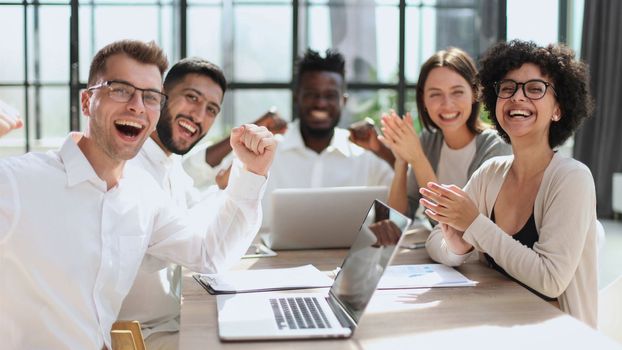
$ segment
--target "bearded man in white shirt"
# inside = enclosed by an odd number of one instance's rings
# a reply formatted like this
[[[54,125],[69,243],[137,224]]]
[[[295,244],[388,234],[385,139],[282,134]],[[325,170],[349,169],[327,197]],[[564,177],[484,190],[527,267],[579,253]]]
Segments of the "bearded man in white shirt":
[[[271,212],[270,193],[276,189],[283,188],[307,188],[353,186],[389,186],[392,180],[394,157],[389,149],[378,141],[376,137],[362,137],[338,127],[343,109],[347,100],[345,73],[345,61],[343,55],[333,50],[327,50],[324,57],[309,48],[298,62],[296,67],[294,99],[296,107],[297,120],[289,124],[283,137],[277,136],[279,144],[262,204],[264,215],[262,230],[269,230]],[[205,153],[194,155],[200,158],[192,162],[192,167],[186,167],[191,176],[201,178],[199,173],[210,171],[212,167],[204,161]],[[217,183],[226,182],[226,178]]]
[[[88,87],[81,95],[82,113],[90,119],[85,134],[71,133],[60,150],[43,154],[31,153],[21,156],[0,160],[0,277],[3,281],[0,290],[0,337],[5,348],[98,349],[110,346],[110,329],[118,314],[123,299],[129,290],[145,254],[186,266],[197,271],[212,271],[226,263],[229,256],[241,256],[245,249],[238,241],[250,243],[261,220],[260,201],[276,145],[272,135],[264,128],[248,125],[233,129],[231,143],[240,162],[233,169],[230,186],[224,193],[221,209],[216,213],[204,210],[204,216],[215,215],[214,221],[196,220],[173,204],[150,174],[125,162],[136,155],[155,127],[166,98],[162,92],[162,75],[168,64],[162,50],[153,43],[125,40],[107,45],[95,55],[90,69]]]
[[[206,135],[220,111],[227,83],[224,74],[220,68],[207,60],[196,58],[186,58],[173,65],[168,72],[164,81],[164,92],[169,97],[162,110],[156,129],[146,141],[139,153],[131,162],[148,171],[176,205],[183,210],[191,209],[200,204],[204,205],[217,204],[220,193],[208,195],[200,194],[193,184],[192,178],[182,169],[181,156],[187,153]],[[122,306],[119,319],[140,321],[147,348],[151,350],[178,348],[178,338],[181,292],[181,267],[161,260],[150,255],[146,255],[132,287]],[[228,266],[215,266],[218,271]],[[201,216],[205,211],[202,207],[198,212]],[[233,256],[227,261],[232,261],[240,256]]]

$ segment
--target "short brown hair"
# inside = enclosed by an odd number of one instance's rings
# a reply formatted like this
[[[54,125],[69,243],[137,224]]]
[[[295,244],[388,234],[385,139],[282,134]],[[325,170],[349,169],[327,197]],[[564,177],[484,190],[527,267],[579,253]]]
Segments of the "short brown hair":
[[[104,73],[106,68],[106,63],[109,57],[118,54],[124,54],[137,61],[146,64],[152,64],[157,66],[162,76],[168,67],[168,61],[163,51],[154,41],[146,42],[135,40],[120,40],[107,45],[98,51],[92,61],[89,72],[88,85],[93,85],[98,76]]]
[[[424,87],[430,73],[434,68],[443,67],[448,68],[457,73],[465,79],[471,87],[473,92],[474,98],[471,114],[466,123],[469,130],[475,134],[480,133],[484,128],[484,123],[479,119],[480,105],[479,98],[480,88],[477,69],[474,61],[466,52],[458,48],[450,47],[445,50],[438,51],[429,58],[421,67],[416,88],[416,102],[419,116],[426,130],[438,129],[438,127],[432,120],[424,104]]]

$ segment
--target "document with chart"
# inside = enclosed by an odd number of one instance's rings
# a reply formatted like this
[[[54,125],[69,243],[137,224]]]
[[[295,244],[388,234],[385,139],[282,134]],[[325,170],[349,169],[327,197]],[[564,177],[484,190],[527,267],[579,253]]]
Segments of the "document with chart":
[[[396,265],[388,267],[379,284],[378,289],[424,288],[439,287],[459,287],[474,286],[478,283],[469,279],[455,269],[451,267],[440,264],[416,264],[412,265]]]

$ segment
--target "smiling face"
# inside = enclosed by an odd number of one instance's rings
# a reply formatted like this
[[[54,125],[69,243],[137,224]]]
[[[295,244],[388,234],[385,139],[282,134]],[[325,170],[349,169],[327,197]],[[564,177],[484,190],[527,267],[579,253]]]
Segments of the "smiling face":
[[[301,129],[307,131],[310,136],[323,136],[332,135],[333,129],[339,122],[342,109],[346,101],[344,94],[344,82],[342,76],[336,72],[324,71],[307,71],[300,78],[299,84],[296,96]]]
[[[137,90],[128,102],[119,102],[110,97],[110,87],[102,87],[94,90],[85,90],[81,95],[81,102],[84,115],[90,118],[85,137],[93,140],[99,150],[112,161],[124,161],[132,158],[136,155],[146,139],[154,129],[160,114],[159,110],[147,108],[143,102],[143,92]],[[105,71],[96,78],[94,86],[106,81],[119,81],[128,83],[138,88],[162,91],[162,78],[157,65],[140,63],[124,54],[117,54],[107,58]]]
[[[472,88],[469,84],[462,76],[451,69],[446,67],[440,67],[432,69],[428,76],[423,89],[423,103],[433,123],[445,134],[460,131],[460,132],[469,131],[466,123],[471,114],[474,101],[474,96]]]
[[[548,148],[549,130],[551,122],[560,118],[560,109],[552,88],[548,88],[545,94],[541,99],[532,100],[524,96],[522,84],[514,95],[507,99],[497,98],[495,114],[500,126],[508,135],[513,145],[515,145],[523,140],[528,144],[545,143]],[[542,80],[546,82],[553,83],[549,77],[542,74],[540,69],[537,65],[530,63],[525,63],[519,68],[508,72],[502,79],[510,79],[520,83],[535,79]]]
[[[154,138],[163,148],[168,153],[185,154],[204,137],[211,127],[220,111],[223,97],[223,89],[209,77],[200,74],[192,73],[187,75],[167,92],[169,98],[157,126],[157,134],[154,134]]]

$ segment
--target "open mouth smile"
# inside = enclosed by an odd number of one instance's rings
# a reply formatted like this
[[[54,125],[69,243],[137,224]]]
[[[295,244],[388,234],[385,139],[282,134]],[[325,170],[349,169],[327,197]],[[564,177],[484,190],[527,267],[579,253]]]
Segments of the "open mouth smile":
[[[310,112],[310,114],[314,119],[321,120],[327,120],[329,119],[329,115],[328,112],[319,110],[314,110]]]
[[[114,124],[117,131],[127,138],[134,139],[138,137],[145,128],[145,126],[133,121],[127,120],[115,120]]]
[[[200,131],[200,126],[195,123],[194,122],[194,121],[187,117],[183,116],[178,116],[176,120],[176,124],[178,125],[180,130],[183,135],[189,138],[193,137],[199,133]]]
[[[528,111],[529,110],[517,109],[513,109],[515,110],[510,110],[508,114],[511,118],[519,119],[523,119],[528,118],[532,116],[532,112]]]
[[[440,116],[441,120],[448,121],[454,120],[458,118],[460,115],[460,113],[459,112],[456,112],[452,113],[441,113]]]

